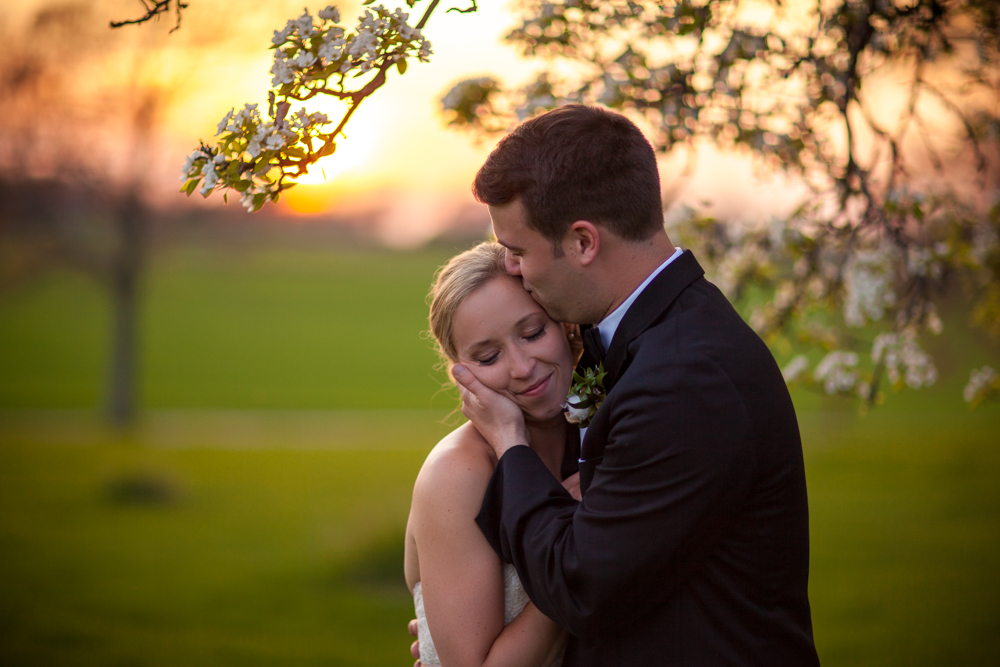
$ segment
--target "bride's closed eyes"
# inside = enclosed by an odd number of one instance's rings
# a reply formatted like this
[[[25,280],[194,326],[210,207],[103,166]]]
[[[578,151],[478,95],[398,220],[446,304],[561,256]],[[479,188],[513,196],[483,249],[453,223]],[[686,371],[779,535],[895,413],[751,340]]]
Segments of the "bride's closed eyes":
[[[533,342],[542,338],[547,332],[548,328],[546,322],[528,322],[523,325],[524,330],[520,332],[520,337],[529,342]],[[480,366],[489,366],[495,363],[500,355],[500,351],[494,348],[490,348],[472,355],[473,360]]]

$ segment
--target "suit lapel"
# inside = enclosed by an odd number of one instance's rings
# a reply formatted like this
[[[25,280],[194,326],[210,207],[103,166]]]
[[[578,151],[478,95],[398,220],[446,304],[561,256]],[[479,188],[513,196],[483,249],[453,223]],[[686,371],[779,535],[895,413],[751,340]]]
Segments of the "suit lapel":
[[[691,251],[687,250],[656,276],[637,298],[624,316],[610,344],[604,363],[608,375],[605,379],[606,390],[610,392],[622,372],[627,360],[628,345],[647,329],[668,309],[679,294],[693,282],[705,274]]]

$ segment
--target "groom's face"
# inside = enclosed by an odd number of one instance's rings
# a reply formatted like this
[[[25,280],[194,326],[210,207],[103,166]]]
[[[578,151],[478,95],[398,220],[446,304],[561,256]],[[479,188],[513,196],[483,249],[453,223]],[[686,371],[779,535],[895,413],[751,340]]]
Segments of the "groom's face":
[[[506,269],[511,275],[520,277],[525,288],[536,302],[544,308],[552,319],[560,322],[583,323],[579,319],[584,294],[578,273],[571,257],[565,253],[557,257],[551,242],[539,232],[528,226],[526,211],[518,198],[507,204],[489,207],[494,231],[498,241],[506,248]]]

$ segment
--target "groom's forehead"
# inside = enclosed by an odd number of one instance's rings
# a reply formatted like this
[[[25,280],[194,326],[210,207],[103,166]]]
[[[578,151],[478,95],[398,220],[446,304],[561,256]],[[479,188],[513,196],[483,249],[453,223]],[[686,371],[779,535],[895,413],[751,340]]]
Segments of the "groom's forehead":
[[[534,236],[541,237],[541,234],[528,225],[523,210],[520,206],[514,207],[513,203],[500,207],[490,207],[490,213],[493,225],[493,231],[498,243],[513,251],[521,251],[534,240]]]

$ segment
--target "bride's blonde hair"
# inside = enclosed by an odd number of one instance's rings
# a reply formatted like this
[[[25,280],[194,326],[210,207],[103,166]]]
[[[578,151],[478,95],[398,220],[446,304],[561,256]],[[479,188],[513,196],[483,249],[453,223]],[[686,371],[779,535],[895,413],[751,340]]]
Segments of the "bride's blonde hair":
[[[429,318],[430,330],[441,358],[441,366],[446,368],[457,360],[457,353],[453,339],[453,328],[455,315],[462,302],[472,293],[497,277],[510,277],[505,268],[505,248],[496,242],[484,242],[453,257],[437,271],[429,294],[430,304]]]

